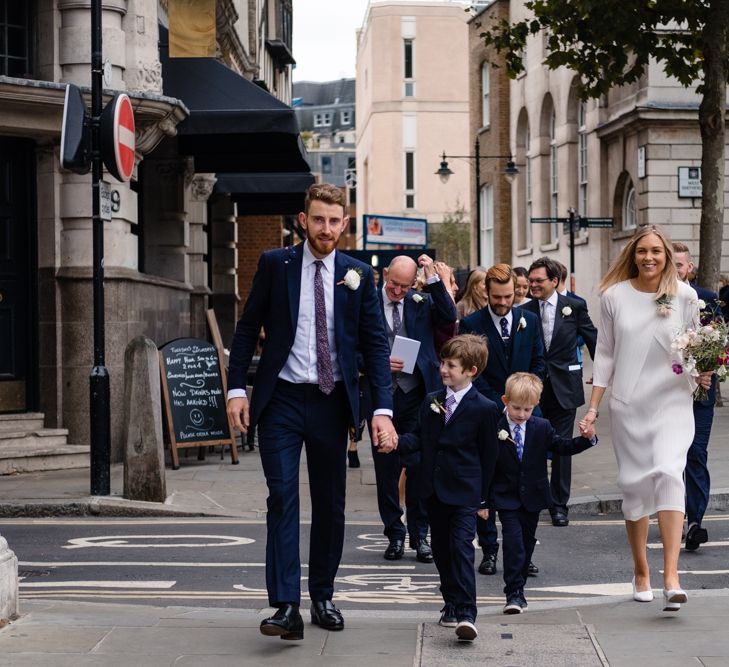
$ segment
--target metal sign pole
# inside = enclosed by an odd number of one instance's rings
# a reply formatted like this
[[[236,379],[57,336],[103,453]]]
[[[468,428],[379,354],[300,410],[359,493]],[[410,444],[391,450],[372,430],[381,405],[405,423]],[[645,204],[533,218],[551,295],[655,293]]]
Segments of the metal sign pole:
[[[570,264],[570,291],[575,294],[575,217],[575,210],[573,206],[568,209],[569,219]]]
[[[102,176],[102,162],[100,148],[100,121],[102,110],[102,0],[91,0],[91,77],[92,105],[91,116],[92,208],[93,277],[94,364],[90,376],[90,495],[110,495],[110,378],[105,363],[104,296],[104,233],[100,202],[100,183]]]

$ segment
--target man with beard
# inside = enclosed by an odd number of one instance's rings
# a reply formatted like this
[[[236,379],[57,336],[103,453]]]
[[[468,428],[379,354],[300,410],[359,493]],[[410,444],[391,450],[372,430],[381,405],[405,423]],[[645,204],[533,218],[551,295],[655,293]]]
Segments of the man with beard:
[[[269,492],[267,511],[266,581],[270,605],[278,611],[260,623],[261,634],[292,640],[303,639],[303,622],[299,611],[301,571],[299,552],[299,466],[302,444],[306,447],[312,510],[308,579],[312,623],[328,630],[342,630],[344,625],[341,613],[332,603],[333,585],[343,549],[347,437],[349,425],[359,422],[359,377],[357,354],[358,349],[369,378],[375,415],[372,419],[373,440],[397,442],[393,426],[389,349],[371,267],[335,251],[339,238],[348,225],[345,193],[329,183],[311,185],[298,221],[307,234],[306,241],[296,246],[268,251],[261,256],[253,284],[231,346],[227,412],[235,427],[243,431],[257,424],[262,465]],[[258,366],[250,408],[245,392],[247,371],[261,326],[265,327],[266,337]]]
[[[545,367],[543,342],[540,333],[538,319],[533,313],[514,307],[516,275],[508,264],[498,264],[488,269],[485,278],[485,285],[487,296],[487,306],[460,321],[459,333],[472,333],[487,337],[489,354],[485,370],[474,380],[474,386],[484,395],[503,409],[502,397],[505,393],[505,385],[508,377],[517,372],[531,372],[542,379]],[[477,534],[483,557],[478,569],[480,574],[495,575],[498,551],[497,530],[494,511],[489,511],[488,519],[477,518]],[[530,561],[529,574],[534,575],[538,573],[538,568]]]

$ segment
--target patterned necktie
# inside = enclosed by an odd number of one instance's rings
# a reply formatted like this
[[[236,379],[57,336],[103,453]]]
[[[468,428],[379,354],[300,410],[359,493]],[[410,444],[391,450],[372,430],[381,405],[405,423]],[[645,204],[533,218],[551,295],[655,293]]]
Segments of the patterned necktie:
[[[541,316],[544,338],[545,350],[548,351],[551,343],[551,333],[549,318],[549,302],[545,301],[540,301],[541,311]]]
[[[325,299],[321,269],[324,263],[320,260],[315,261],[314,292],[315,322],[318,382],[320,390],[328,396],[334,389],[333,371],[328,336]]]
[[[516,448],[516,453],[519,461],[523,460],[522,459],[523,453],[523,442],[521,432],[521,428],[519,424],[515,424],[514,429],[514,440]]]
[[[392,329],[394,335],[398,335],[402,324],[399,309],[399,302],[392,302]]]
[[[506,317],[502,317],[500,320],[501,334],[503,344],[506,349],[509,341],[510,336],[509,332],[508,321]]]
[[[445,402],[445,413],[444,418],[446,425],[451,417],[453,413],[455,407],[456,401],[455,394],[450,394],[452,395],[448,396]]]

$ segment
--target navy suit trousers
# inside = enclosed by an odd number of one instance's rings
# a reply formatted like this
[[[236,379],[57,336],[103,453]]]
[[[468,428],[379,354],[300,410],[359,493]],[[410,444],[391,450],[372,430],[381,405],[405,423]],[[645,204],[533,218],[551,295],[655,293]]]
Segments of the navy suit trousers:
[[[693,402],[693,408],[695,423],[695,433],[693,441],[688,452],[685,473],[686,495],[686,511],[688,524],[696,523],[700,525],[707,507],[710,493],[710,477],[707,464],[708,447],[714,414],[714,398],[713,391],[709,401]]]
[[[548,419],[552,426],[560,436],[571,439],[573,435],[576,409],[565,409],[559,403],[555,395],[549,377],[544,382],[544,387],[540,407],[544,418]],[[570,496],[572,457],[559,455],[555,453],[552,456],[550,483],[553,506],[550,511],[556,510],[567,513],[567,505]]]
[[[434,494],[425,501],[431,527],[431,539],[434,561],[439,573],[441,583],[440,588],[445,603],[454,605],[457,619],[475,621],[477,612],[476,601],[476,587],[474,565],[474,549],[473,542],[475,531],[476,508],[447,505],[439,501]]]
[[[312,518],[310,540],[308,581],[310,597],[314,601],[332,600],[334,581],[342,554],[344,534],[346,475],[346,457],[350,409],[343,383],[337,381],[334,391],[328,397],[319,390],[318,385],[296,384],[278,380],[272,397],[261,416],[258,425],[260,456],[269,491],[267,506],[266,581],[270,605],[275,607],[285,603],[300,604],[301,570],[299,548],[299,469],[302,442],[305,446],[310,487]]]
[[[531,560],[536,541],[535,535],[539,517],[539,512],[530,512],[521,507],[515,510],[498,510],[499,517],[502,527],[503,571],[505,585],[504,592],[506,596],[523,590],[528,576],[528,565]]]
[[[400,504],[399,489],[398,485],[402,467],[406,467],[407,482],[406,486],[407,532],[412,540],[424,539],[428,533],[428,524],[424,501],[418,497],[417,465],[407,465],[396,452],[389,454],[379,453],[374,445],[372,452],[374,462],[377,491],[378,508],[384,527],[383,533],[390,539],[405,539],[406,528],[402,521],[403,511]],[[417,424],[418,413],[426,394],[422,385],[405,394],[398,386],[393,394],[394,410],[393,423],[398,434],[412,432]]]

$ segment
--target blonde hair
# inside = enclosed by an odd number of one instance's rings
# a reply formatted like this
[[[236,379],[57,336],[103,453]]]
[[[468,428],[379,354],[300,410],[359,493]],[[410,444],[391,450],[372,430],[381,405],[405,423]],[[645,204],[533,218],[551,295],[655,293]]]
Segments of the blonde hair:
[[[505,384],[505,396],[511,402],[523,403],[529,405],[536,406],[539,402],[543,388],[543,384],[539,377],[534,374],[526,372],[517,372],[508,377]]]
[[[449,339],[442,347],[440,351],[440,356],[442,360],[451,359],[459,360],[464,370],[476,367],[478,376],[486,366],[488,359],[488,347],[485,338],[474,334],[462,334]]]
[[[678,276],[673,259],[673,245],[667,234],[659,227],[655,225],[646,225],[639,228],[612,263],[599,285],[597,293],[601,294],[613,285],[638,276],[638,268],[635,261],[635,252],[638,244],[642,239],[651,234],[656,235],[662,242],[666,256],[666,261],[656,294],[656,300],[664,296],[675,296],[677,288]]]
[[[483,284],[487,274],[486,270],[481,267],[476,267],[470,274],[467,281],[466,287],[459,303],[463,304],[462,308],[465,316],[481,309],[486,306],[486,299],[483,298],[475,291],[479,283]]]

